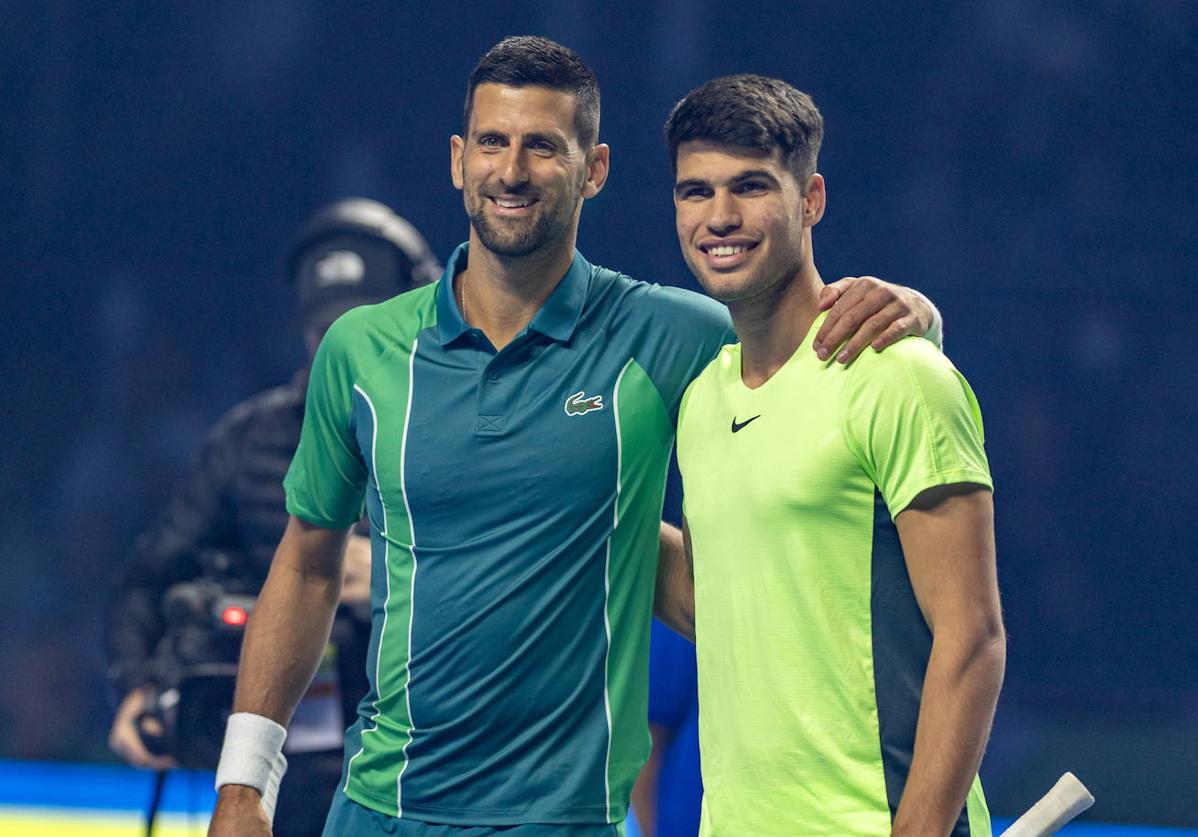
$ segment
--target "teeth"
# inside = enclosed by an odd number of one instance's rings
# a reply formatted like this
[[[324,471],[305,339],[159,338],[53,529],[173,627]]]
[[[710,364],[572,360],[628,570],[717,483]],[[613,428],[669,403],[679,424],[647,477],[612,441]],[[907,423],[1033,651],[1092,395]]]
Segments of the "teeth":
[[[531,205],[532,201],[527,199],[520,200],[516,200],[500,198],[495,198],[496,203],[503,208],[508,208],[510,209],[526,207]]]
[[[741,245],[720,245],[710,247],[707,252],[712,255],[718,257],[735,255],[747,251],[749,247]]]

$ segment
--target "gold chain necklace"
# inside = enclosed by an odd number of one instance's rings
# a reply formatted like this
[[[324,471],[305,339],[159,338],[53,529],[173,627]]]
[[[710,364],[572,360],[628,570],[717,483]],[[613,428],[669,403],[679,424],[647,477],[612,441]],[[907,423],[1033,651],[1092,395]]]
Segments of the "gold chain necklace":
[[[470,324],[467,316],[466,305],[466,276],[463,272],[460,290],[460,298],[461,312],[463,320],[468,325]]]

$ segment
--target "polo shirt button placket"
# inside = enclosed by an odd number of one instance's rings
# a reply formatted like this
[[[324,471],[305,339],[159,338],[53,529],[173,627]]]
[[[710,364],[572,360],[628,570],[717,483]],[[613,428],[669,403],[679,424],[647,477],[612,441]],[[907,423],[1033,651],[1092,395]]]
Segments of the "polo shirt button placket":
[[[498,383],[503,376],[499,370],[488,364],[484,368],[480,385],[479,413],[476,425],[476,433],[482,435],[501,435],[504,431],[504,411],[503,400],[498,389]],[[492,358],[491,363],[496,362]]]

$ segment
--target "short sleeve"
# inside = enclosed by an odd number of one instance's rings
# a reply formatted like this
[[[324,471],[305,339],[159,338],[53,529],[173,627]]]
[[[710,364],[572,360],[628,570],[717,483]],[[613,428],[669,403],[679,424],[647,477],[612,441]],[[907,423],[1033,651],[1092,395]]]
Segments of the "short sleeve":
[[[737,342],[727,307],[708,297],[685,289],[651,285],[643,300],[638,300],[638,309],[649,317],[646,327],[649,349],[636,357],[656,387],[667,407],[671,420],[676,422],[683,395],[689,385],[715,357],[723,345]]]
[[[345,338],[349,335],[340,320],[327,333],[314,358],[307,391],[304,419],[300,442],[284,481],[288,513],[315,525],[330,528],[345,528],[356,522],[361,516],[367,471],[354,436],[353,413],[353,385],[355,377]]]
[[[984,446],[983,424],[977,400],[967,381],[933,345],[922,338],[909,338],[878,354],[866,353],[848,370],[850,378],[846,383],[846,441],[881,492],[893,518],[905,509],[921,492],[936,486],[967,482],[993,488]]]

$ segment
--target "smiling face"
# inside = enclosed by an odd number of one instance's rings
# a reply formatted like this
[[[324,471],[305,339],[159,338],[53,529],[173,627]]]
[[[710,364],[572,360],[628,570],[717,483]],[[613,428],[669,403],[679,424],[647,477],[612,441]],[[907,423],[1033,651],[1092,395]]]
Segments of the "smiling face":
[[[451,138],[452,173],[455,186],[462,190],[465,207],[478,241],[491,252],[506,257],[522,257],[556,246],[573,246],[582,200],[598,193],[607,175],[608,149],[602,143],[588,150],[581,147],[575,128],[575,97],[570,93],[539,86],[515,87],[487,82],[475,88],[467,136]]]
[[[781,162],[778,155],[696,139],[678,146],[674,195],[676,227],[683,255],[692,272],[710,295],[726,303],[750,300],[771,292],[812,263],[810,228],[823,216],[824,188],[822,176],[813,174],[802,189],[790,169]]]

